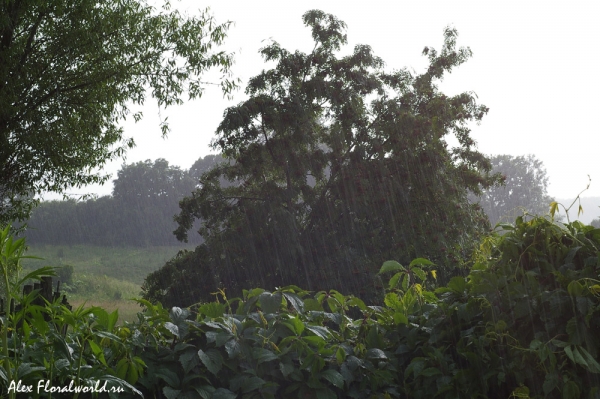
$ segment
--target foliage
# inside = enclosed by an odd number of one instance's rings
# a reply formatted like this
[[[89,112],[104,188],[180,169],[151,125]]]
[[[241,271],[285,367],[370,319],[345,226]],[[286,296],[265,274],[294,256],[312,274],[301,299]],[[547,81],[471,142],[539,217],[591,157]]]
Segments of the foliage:
[[[577,222],[564,226],[539,217],[527,222],[519,217],[514,226],[506,225],[504,235],[494,234],[485,239],[474,255],[472,269],[467,278],[455,277],[445,286],[430,292],[427,288],[428,275],[435,276],[429,261],[417,258],[406,268],[394,261],[385,262],[379,273],[390,278],[384,306],[366,306],[359,299],[333,291],[310,294],[296,287],[284,287],[271,292],[260,289],[245,291],[242,299],[227,299],[222,291],[220,301],[200,305],[194,318],[187,310],[173,309],[169,320],[173,337],[170,354],[164,353],[154,363],[160,374],[176,369],[180,378],[157,378],[153,390],[161,386],[166,398],[174,391],[194,397],[277,397],[428,398],[485,397],[560,398],[597,397],[600,391],[600,367],[598,363],[600,292],[600,230]],[[180,317],[192,318],[184,325]]]
[[[312,295],[296,286],[283,287],[271,292],[262,289],[244,290],[242,298],[228,299],[223,290],[216,294],[216,301],[194,307],[194,311],[174,307],[169,313],[159,304],[141,301],[148,308],[146,316],[140,315],[140,330],[146,331],[145,342],[160,342],[159,328],[149,324],[161,320],[170,333],[168,341],[141,356],[149,370],[140,381],[147,394],[161,392],[167,397],[211,398],[260,397],[336,398],[341,397],[366,398],[382,398],[397,397],[399,393],[398,375],[388,334],[393,333],[395,325],[408,322],[395,317],[398,313],[408,314],[419,311],[421,300],[436,298],[430,293],[422,296],[422,285],[410,279],[425,279],[430,262],[424,259],[415,259],[406,270],[396,262],[386,262],[380,273],[395,271],[404,289],[395,291],[401,293],[406,307],[393,309],[365,305],[363,301],[353,296],[346,296],[335,290],[317,292]]]
[[[173,217],[177,213],[179,201],[194,190],[194,181],[187,172],[175,166],[170,166],[167,160],[161,159],[156,159],[153,164],[150,160],[129,165],[124,165],[118,173],[118,178],[114,181],[113,196],[116,209],[121,211],[120,234],[119,241],[133,245],[163,245],[173,242],[172,230],[177,226],[173,221]]]
[[[412,359],[405,373],[412,385],[410,397],[540,397],[553,398],[598,397],[600,369],[597,365],[599,323],[595,314],[600,308],[599,284],[600,266],[598,251],[600,244],[600,230],[576,222],[563,226],[539,217],[527,222],[518,217],[515,227],[506,224],[504,234],[489,236],[474,255],[474,264],[467,279],[456,277],[446,286],[435,291],[440,298],[436,309],[418,323],[429,329],[418,345],[422,354]]]
[[[7,391],[8,397],[12,399],[17,397],[16,383],[37,388],[40,380],[48,381],[51,386],[68,387],[71,380],[77,386],[91,386],[96,381],[106,381],[109,387],[126,387],[137,393],[135,388],[123,379],[118,378],[108,365],[113,357],[124,358],[129,352],[119,337],[112,333],[118,316],[117,312],[110,314],[100,308],[77,309],[73,311],[59,301],[39,304],[38,289],[28,294],[21,294],[22,285],[29,280],[40,280],[42,276],[54,275],[53,269],[49,267],[40,268],[19,279],[18,269],[26,248],[24,238],[16,240],[10,234],[10,225],[0,233],[0,264],[5,291],[3,299],[4,306],[1,319],[2,351],[0,358],[0,380]],[[38,390],[34,397],[49,396]],[[76,392],[72,397],[77,398],[80,392]]]
[[[532,215],[544,215],[548,213],[550,203],[555,200],[547,194],[548,178],[542,161],[538,160],[534,155],[523,156],[499,155],[491,157],[492,171],[502,174],[502,184],[483,189],[480,196],[471,195],[470,200],[480,205],[488,217],[492,225],[503,222],[508,222],[525,213]]]
[[[110,314],[101,308],[91,307],[86,309],[82,307],[72,310],[59,303],[48,303],[44,306],[32,305],[32,297],[22,299],[23,310],[10,316],[14,330],[20,334],[12,334],[8,342],[11,350],[0,370],[0,378],[11,399],[15,397],[14,385],[13,381],[21,381],[21,385],[34,387],[30,397],[59,397],[55,392],[52,396],[43,389],[38,390],[39,382],[43,381],[50,388],[89,387],[104,387],[112,399],[118,397],[116,393],[127,390],[140,394],[132,385],[136,379],[129,376],[120,377],[116,370],[119,360],[134,361],[142,370],[143,364],[140,358],[132,354],[129,346],[124,343],[123,329],[114,326],[119,315],[116,311]],[[78,398],[80,392],[70,391],[69,397]]]
[[[376,265],[389,258],[406,262],[415,257],[427,257],[437,262],[445,278],[453,272],[478,235],[488,226],[483,215],[467,202],[466,192],[493,184],[495,178],[487,173],[491,165],[475,148],[467,123],[481,120],[488,108],[478,104],[472,92],[449,97],[437,90],[437,81],[472,55],[468,48],[456,49],[456,30],[446,29],[443,50],[426,49],[430,64],[425,73],[415,76],[406,69],[388,74],[383,69],[383,61],[374,55],[368,46],[358,45],[350,56],[338,57],[337,53],[346,42],[343,22],[318,10],[304,14],[304,23],[311,28],[315,44],[312,53],[289,52],[275,42],[261,50],[264,60],[277,66],[251,79],[246,90],[250,99],[226,111],[212,146],[227,160],[202,175],[198,190],[182,201],[177,236],[185,240],[194,220],[203,220],[199,232],[206,242],[194,254],[183,257],[148,279],[146,297],[158,298],[166,304],[174,304],[181,286],[174,279],[174,268],[184,279],[197,280],[207,277],[216,283],[202,296],[188,297],[188,301],[208,299],[207,294],[222,285],[239,294],[244,283],[270,288],[298,283],[312,290],[336,289],[373,299]],[[449,149],[445,139],[452,134],[458,139],[458,147]],[[231,182],[227,187],[220,183],[222,178]]]
[[[172,233],[177,225],[173,220],[174,215],[179,211],[178,202],[195,189],[195,182],[188,172],[172,165],[162,158],[152,161],[148,160],[122,166],[113,182],[113,195],[79,202],[73,200],[43,202],[33,213],[28,223],[26,234],[28,241],[34,245],[44,244],[67,245],[87,244],[105,246],[135,246],[142,247],[166,245],[176,245],[177,241]]]
[[[182,16],[165,1],[162,9],[156,9],[144,1],[133,0],[113,1],[61,1],[8,0],[0,3],[0,222],[15,219],[25,220],[34,202],[33,195],[45,191],[64,192],[68,187],[106,181],[110,177],[94,171],[108,161],[122,155],[126,149],[134,145],[133,140],[124,138],[120,122],[131,113],[129,107],[145,103],[148,87],[160,108],[181,103],[185,93],[190,98],[200,97],[206,85],[200,78],[209,68],[219,68],[222,75],[220,86],[227,93],[236,85],[228,77],[232,60],[231,55],[214,51],[213,47],[222,43],[230,23],[218,25],[206,11],[196,17]],[[163,135],[168,131],[168,124],[162,123]],[[133,118],[139,121],[142,113],[134,113]]]
[[[104,247],[84,245],[62,246],[36,245],[30,245],[28,240],[29,249],[27,253],[38,258],[22,260],[23,268],[26,272],[47,265],[56,266],[57,279],[61,281],[60,290],[68,295],[69,302],[73,305],[99,306],[110,312],[119,309],[119,322],[136,320],[136,315],[140,310],[139,305],[129,300],[140,295],[140,287],[147,275],[161,267],[178,252],[179,248],[172,246],[159,247],[155,246],[142,248],[129,246],[117,247]],[[65,265],[73,265],[72,281],[69,282],[60,276]]]
[[[227,161],[219,154],[211,154],[204,157],[199,158],[190,168],[188,172],[189,176],[197,183],[197,187],[201,187],[200,179],[202,179],[202,175],[207,172],[216,167],[220,164]],[[236,184],[236,181],[232,182],[228,180],[222,176],[219,181],[221,187],[227,187],[233,184]]]
[[[381,276],[391,276],[383,306],[366,306],[356,298],[333,291],[310,294],[295,287],[287,287],[271,292],[260,289],[245,291],[242,299],[226,299],[200,305],[194,318],[177,338],[176,350],[160,359],[171,359],[168,366],[161,362],[160,369],[178,369],[181,377],[177,380],[158,382],[164,391],[198,392],[191,397],[210,397],[211,392],[228,397],[389,397],[426,398],[487,397],[558,398],[597,397],[600,389],[598,354],[600,295],[600,230],[576,222],[564,226],[539,217],[527,222],[519,217],[514,226],[504,225],[504,234],[494,234],[486,238],[474,255],[472,269],[467,278],[455,277],[444,287],[428,291],[428,275],[435,276],[429,261],[417,258],[406,268],[396,261],[385,262],[380,270]],[[208,377],[185,387],[179,383],[187,375],[203,375]],[[198,358],[192,355],[199,347]]]
[[[270,291],[262,289],[244,290],[241,298],[228,298],[224,291],[215,292],[216,300],[185,309],[176,307],[168,308],[139,299],[145,309],[134,323],[116,327],[116,315],[97,308],[71,310],[56,304],[26,307],[10,319],[19,333],[12,336],[10,361],[25,382],[49,378],[56,387],[72,379],[79,381],[106,380],[130,389],[118,398],[134,397],[133,386],[147,397],[174,399],[265,398],[465,398],[596,398],[600,392],[599,335],[600,327],[600,230],[577,222],[564,225],[539,217],[526,221],[519,217],[514,225],[503,225],[504,234],[493,234],[484,239],[473,257],[473,266],[467,278],[456,276],[445,286],[432,289],[436,273],[431,262],[419,257],[406,266],[396,261],[385,261],[377,274],[387,280],[384,304],[369,307],[360,299],[332,290],[311,293],[293,285]],[[47,323],[40,315],[49,315]],[[7,383],[5,371],[0,376]]]

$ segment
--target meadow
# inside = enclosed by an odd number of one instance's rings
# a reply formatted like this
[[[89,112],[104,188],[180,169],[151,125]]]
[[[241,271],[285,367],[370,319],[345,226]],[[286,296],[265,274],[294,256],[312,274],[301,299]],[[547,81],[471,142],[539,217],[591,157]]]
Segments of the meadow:
[[[119,322],[135,320],[137,312],[141,310],[140,306],[130,299],[140,297],[141,286],[146,275],[158,269],[182,249],[193,249],[192,245],[178,247],[174,246],[156,246],[143,248],[137,247],[105,247],[85,245],[62,245],[58,246],[48,245],[29,246],[27,255],[42,259],[22,259],[23,270],[31,270],[45,266],[61,267],[73,266],[73,273],[70,282],[61,281],[60,291],[67,295],[70,304],[76,307],[85,303],[86,306],[100,306],[108,311],[119,310]]]

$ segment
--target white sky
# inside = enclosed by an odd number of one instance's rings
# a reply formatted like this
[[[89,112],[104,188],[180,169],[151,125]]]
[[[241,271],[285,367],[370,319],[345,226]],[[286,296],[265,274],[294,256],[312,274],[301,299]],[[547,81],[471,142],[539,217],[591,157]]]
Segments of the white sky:
[[[368,44],[386,63],[388,69],[410,68],[422,73],[428,62],[420,53],[426,45],[441,49],[444,26],[453,25],[459,32],[458,46],[470,46],[474,57],[446,78],[441,87],[447,95],[472,90],[490,110],[480,126],[473,126],[473,135],[480,151],[489,154],[535,155],[543,161],[550,178],[549,195],[561,198],[575,196],[587,186],[589,174],[593,182],[584,196],[600,196],[600,128],[598,122],[600,102],[600,2],[590,0],[558,1],[417,1],[260,1],[222,1],[203,2],[192,0],[174,1],[173,5],[190,12],[209,6],[219,22],[230,20],[235,22],[229,33],[225,48],[236,53],[235,77],[241,78],[243,89],[246,81],[266,67],[257,52],[270,37],[290,51],[312,49],[310,30],[302,25],[302,13],[315,8],[335,15],[347,23],[349,46],[342,51],[349,53],[356,44]],[[200,157],[210,153],[209,144],[226,108],[244,99],[242,88],[232,102],[225,100],[218,88],[208,88],[204,97],[196,101],[162,111],[162,117],[168,116],[171,132],[166,140],[161,138],[157,108],[151,100],[145,108],[143,122],[125,124],[125,135],[134,137],[138,146],[127,154],[127,163],[164,157],[171,163],[187,169]],[[108,195],[113,187],[110,182],[102,187],[88,187],[82,191]],[[123,162],[118,160],[107,167],[106,172],[116,172]]]

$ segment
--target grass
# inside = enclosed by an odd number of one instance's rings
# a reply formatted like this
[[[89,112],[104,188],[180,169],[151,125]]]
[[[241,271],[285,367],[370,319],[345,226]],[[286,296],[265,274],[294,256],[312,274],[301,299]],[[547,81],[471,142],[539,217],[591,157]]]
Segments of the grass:
[[[140,285],[126,281],[121,281],[111,277],[106,276],[86,275],[80,275],[74,274],[72,284],[66,284],[61,287],[61,292],[67,295],[67,299],[72,306],[76,307],[82,304],[86,306],[100,306],[110,313],[118,308],[120,321],[132,321],[136,319],[136,313],[141,310],[140,306],[130,299],[140,297]]]
[[[46,245],[29,247],[27,255],[44,259],[22,259],[24,269],[30,270],[44,266],[58,266],[73,265],[72,283],[68,284],[61,283],[60,292],[66,294],[70,304],[76,307],[82,304],[86,306],[99,306],[110,312],[119,309],[119,322],[137,320],[136,315],[141,309],[139,305],[129,298],[140,298],[141,285],[148,274],[160,268],[182,248],[176,247],[150,247],[146,248],[128,247],[101,247],[85,245],[63,246],[54,246]],[[194,248],[188,245],[187,249]]]
[[[29,248],[27,255],[43,258],[44,260],[24,259],[23,266],[30,269],[49,265],[52,266],[73,265],[76,274],[81,274],[112,277],[124,281],[128,281],[141,285],[147,275],[163,266],[165,262],[175,256],[182,247],[164,246],[142,248],[134,247],[102,247],[86,245],[62,246],[41,245]],[[194,247],[187,244],[187,250]]]
[[[104,309],[111,314],[114,310],[118,310],[119,319],[117,324],[121,324],[125,322],[132,322],[137,320],[137,313],[143,310],[137,302],[124,300],[109,300],[105,301],[97,300],[80,300],[68,300],[74,309],[82,305],[87,308],[87,307],[98,306]]]

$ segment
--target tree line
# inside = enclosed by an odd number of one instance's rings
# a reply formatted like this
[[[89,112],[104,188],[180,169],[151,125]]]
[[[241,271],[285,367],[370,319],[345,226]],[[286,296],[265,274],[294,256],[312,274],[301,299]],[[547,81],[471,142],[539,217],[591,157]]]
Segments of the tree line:
[[[83,201],[68,200],[43,202],[33,211],[27,227],[26,235],[30,244],[72,245],[77,244],[85,244],[107,246],[139,246],[176,245],[180,244],[172,233],[177,226],[173,219],[179,211],[179,201],[192,192],[196,187],[200,175],[209,169],[222,158],[217,155],[208,155],[198,159],[188,171],[172,165],[163,159],[149,160],[122,166],[113,182],[112,195]],[[201,242],[200,236],[194,236],[192,242],[197,243]]]
[[[198,188],[203,174],[216,167],[225,160],[219,155],[208,155],[198,159],[189,170],[183,170],[163,159],[149,160],[122,166],[114,181],[112,195],[81,201],[71,200],[42,202],[33,212],[28,224],[27,236],[30,243],[35,244],[66,245],[83,244],[109,246],[181,245],[173,233],[178,225],[172,218],[181,211],[178,203]],[[542,163],[532,155],[524,156],[497,155],[490,158],[493,172],[502,174],[503,184],[483,190],[480,196],[469,195],[470,202],[479,204],[487,216],[492,226],[499,222],[508,222],[524,212],[540,215],[546,213],[548,204],[553,200],[546,192],[548,180]],[[201,235],[190,234],[191,243],[202,243]],[[221,179],[220,186],[232,185],[226,180]],[[200,228],[199,220],[194,227],[195,232]],[[315,181],[308,181],[310,188],[315,186]]]

